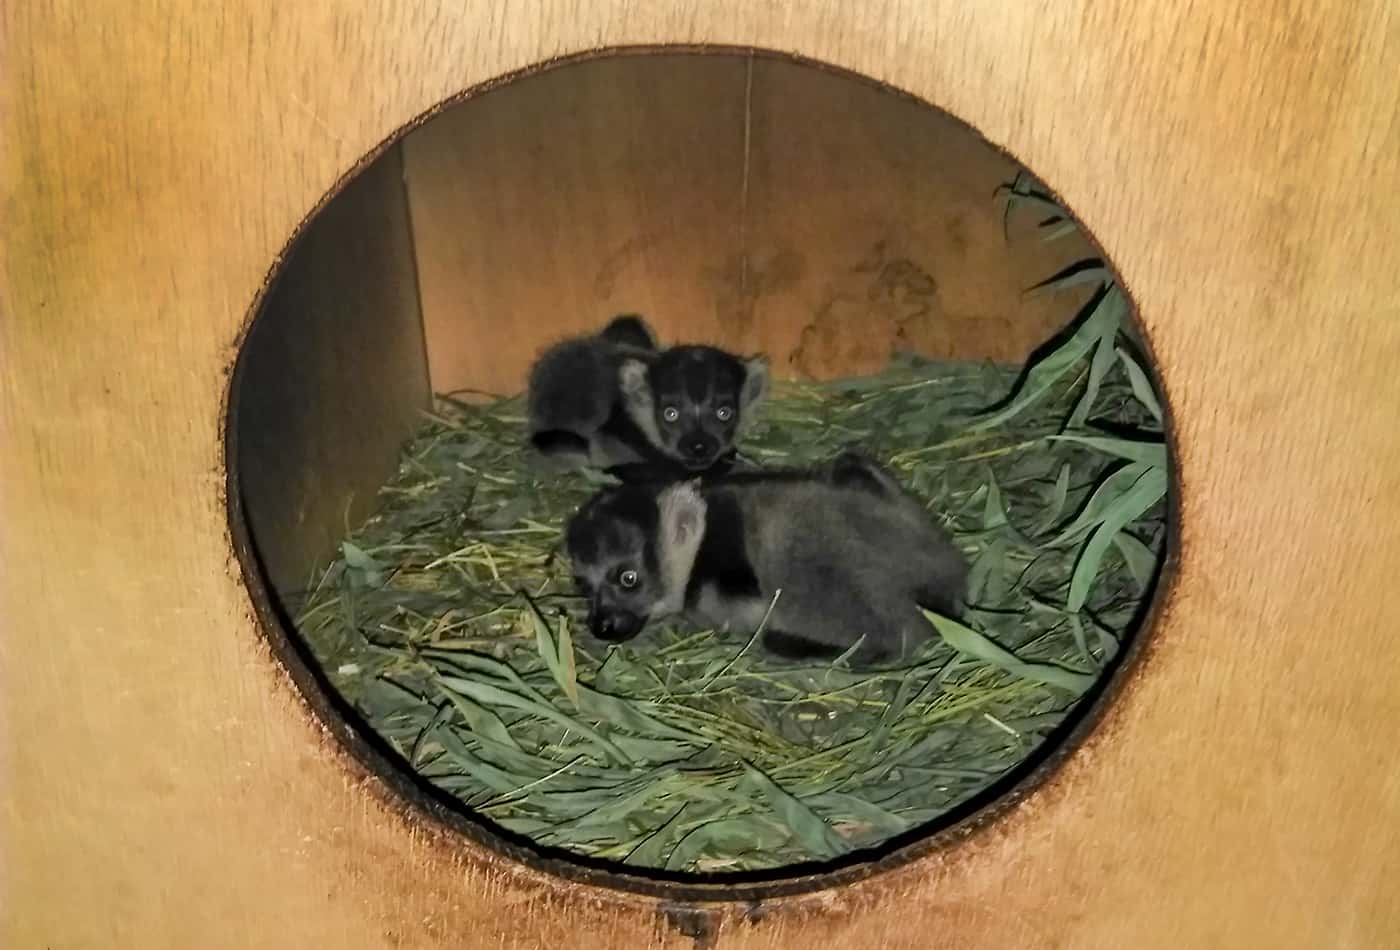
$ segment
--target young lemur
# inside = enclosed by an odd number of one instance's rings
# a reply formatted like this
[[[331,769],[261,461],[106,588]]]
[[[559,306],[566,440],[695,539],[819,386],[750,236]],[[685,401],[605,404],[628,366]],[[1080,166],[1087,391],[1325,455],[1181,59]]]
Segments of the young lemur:
[[[932,633],[920,606],[951,616],[961,611],[968,568],[964,557],[919,503],[886,469],[861,456],[847,452],[823,468],[805,472],[771,470],[665,484],[627,484],[599,492],[574,515],[567,528],[567,546],[578,588],[589,599],[589,630],[600,639],[618,642],[637,636],[651,622],[680,614],[701,625],[756,631],[768,614],[762,642],[771,653],[790,658],[833,657],[852,649],[851,666],[864,667],[898,659]]]
[[[737,438],[767,392],[768,364],[762,356],[744,360],[716,347],[697,345],[658,346],[652,330],[640,316],[628,315],[615,318],[599,334],[562,341],[543,353],[531,369],[528,385],[528,435],[534,448],[563,467],[595,466],[628,481],[659,481],[727,470],[733,463]]]

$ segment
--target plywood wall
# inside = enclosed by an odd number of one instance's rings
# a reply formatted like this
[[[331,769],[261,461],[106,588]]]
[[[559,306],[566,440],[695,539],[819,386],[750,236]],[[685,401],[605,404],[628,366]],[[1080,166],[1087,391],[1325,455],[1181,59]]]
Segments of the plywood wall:
[[[428,404],[429,392],[400,154],[395,147],[348,185],[310,224],[289,255],[244,348],[234,395],[234,424],[240,484],[253,538],[274,588],[283,593],[305,585],[310,567],[331,553],[340,537],[372,508],[376,490],[394,470],[402,442]]]
[[[880,369],[896,348],[913,348],[930,355],[1020,361],[1072,316],[1081,296],[1026,299],[1021,291],[1089,250],[1082,241],[1046,246],[1024,232],[1007,238],[993,193],[1017,168],[972,131],[943,113],[846,76],[765,56],[674,54],[590,61],[527,78],[442,113],[404,142],[433,384],[440,390],[473,387],[495,392],[517,391],[533,354],[552,338],[598,326],[616,312],[638,311],[651,316],[665,339],[703,339],[747,351],[767,351],[784,377],[821,377]]]

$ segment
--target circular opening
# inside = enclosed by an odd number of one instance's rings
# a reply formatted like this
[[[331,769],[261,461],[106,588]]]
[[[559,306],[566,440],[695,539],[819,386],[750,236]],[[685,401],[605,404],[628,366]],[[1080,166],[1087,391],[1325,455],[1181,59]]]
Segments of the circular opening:
[[[261,300],[233,377],[228,424],[231,516],[249,581],[273,642],[313,706],[392,788],[478,840],[559,872],[672,893],[755,895],[866,873],[934,846],[1033,786],[1086,729],[1147,616],[1169,539],[1167,425],[1149,354],[1114,270],[1054,194],[948,114],[852,77],[761,54],[668,52],[575,62],[515,80],[453,106],[395,140],[306,221]],[[527,381],[550,346],[583,338],[569,358]],[[655,339],[610,320],[639,313]]]

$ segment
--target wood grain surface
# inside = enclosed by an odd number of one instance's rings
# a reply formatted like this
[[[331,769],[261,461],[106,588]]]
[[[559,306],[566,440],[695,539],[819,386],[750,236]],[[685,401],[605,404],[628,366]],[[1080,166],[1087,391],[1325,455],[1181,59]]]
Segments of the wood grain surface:
[[[2,0],[0,13],[0,483],[0,943],[13,948],[428,947],[1383,947],[1400,941],[1400,783],[1390,728],[1400,714],[1400,611],[1389,591],[1400,567],[1400,443],[1394,412],[1400,401],[1400,18],[1385,0],[1311,4],[768,2],[388,3],[99,4]],[[488,850],[397,803],[314,716],[271,653],[233,551],[226,505],[224,430],[228,375],[264,280],[301,221],[342,177],[404,124],[458,93],[524,68],[607,46],[723,43],[795,52],[873,77],[947,108],[1038,172],[1078,212],[1120,268],[1156,350],[1175,421],[1182,528],[1173,579],[1144,652],[1092,734],[1049,780],[984,828],[861,881],[759,901],[675,901],[563,878]]]
[[[316,564],[323,565],[347,530],[372,510],[377,490],[395,470],[402,444],[431,404],[400,149],[395,146],[358,176],[311,222],[288,257],[245,344],[234,388],[236,417],[229,450],[238,457],[238,482],[251,533],[270,584],[280,594],[304,588]]]
[[[1007,234],[994,191],[1015,176],[1016,164],[952,117],[863,81],[771,57],[710,54],[617,57],[574,64],[521,80],[443,112],[404,140],[430,363],[435,388],[518,392],[533,356],[560,335],[593,330],[618,312],[643,312],[666,340],[699,340],[770,355],[776,372],[786,377],[820,378],[879,370],[899,347],[932,355],[1017,362],[1061,327],[1087,294],[1025,297],[1025,288],[1092,251],[1078,238],[1047,245],[1031,234]]]

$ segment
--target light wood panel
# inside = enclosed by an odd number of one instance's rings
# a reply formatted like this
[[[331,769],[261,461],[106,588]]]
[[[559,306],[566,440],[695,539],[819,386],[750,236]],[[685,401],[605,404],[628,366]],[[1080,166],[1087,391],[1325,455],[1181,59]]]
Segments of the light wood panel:
[[[541,348],[559,336],[599,328],[616,312],[643,312],[665,336],[685,332],[710,336],[716,329],[710,291],[700,278],[708,267],[732,254],[741,220],[745,69],[742,59],[664,55],[644,63],[628,58],[597,60],[522,79],[441,114],[405,139],[407,178],[419,257],[425,329],[434,388],[441,391],[471,388],[504,394],[521,390],[529,364]]]
[[[147,7],[5,1],[0,219],[0,731],[3,945],[15,947],[541,946],[900,947],[1379,947],[1400,939],[1400,787],[1387,724],[1400,718],[1400,608],[1385,592],[1400,569],[1400,453],[1393,415],[1400,389],[1400,130],[1395,97],[1400,25],[1383,0],[1293,8],[1264,4],[693,4],[604,0],[568,5],[390,3]],[[1178,570],[1145,654],[1095,732],[1051,779],[992,825],[896,869],[807,895],[693,906],[563,880],[470,843],[395,802],[311,713],[267,648],[231,547],[224,500],[223,428],[227,374],[263,277],[308,208],[394,128],[456,92],[531,64],[602,45],[668,41],[750,44],[797,51],[874,76],[950,108],[1029,164],[1075,206],[1121,268],[1158,353],[1178,428],[1182,528]]]
[[[246,342],[235,390],[234,452],[239,460],[238,479],[252,537],[274,589],[282,595],[303,588],[315,563],[324,563],[345,531],[374,509],[376,491],[394,471],[403,441],[429,406],[430,396],[400,153],[396,146],[356,178],[314,218],[288,258]]]
[[[895,349],[911,348],[930,356],[1019,363],[1067,323],[1089,295],[1078,290],[1053,296],[1025,296],[1028,288],[1095,250],[1079,236],[1050,245],[1028,230],[1036,218],[1017,214],[1009,234],[996,190],[1013,179],[1018,166],[965,125],[925,105],[843,76],[785,62],[758,60],[755,65],[752,109],[753,141],[747,235],[749,270],[721,313],[722,334],[754,339],[793,375],[823,377],[881,370]]]
[[[517,392],[537,351],[562,334],[595,329],[618,311],[649,314],[665,339],[698,339],[769,354],[782,376],[818,378],[883,369],[894,349],[911,348],[933,355],[1019,362],[1072,316],[1085,295],[1025,298],[1023,290],[1091,250],[1078,238],[1047,246],[1026,233],[1006,236],[994,190],[1015,175],[1016,165],[948,115],[862,81],[786,61],[730,53],[613,58],[575,64],[525,79],[443,112],[404,142],[434,387]]]

